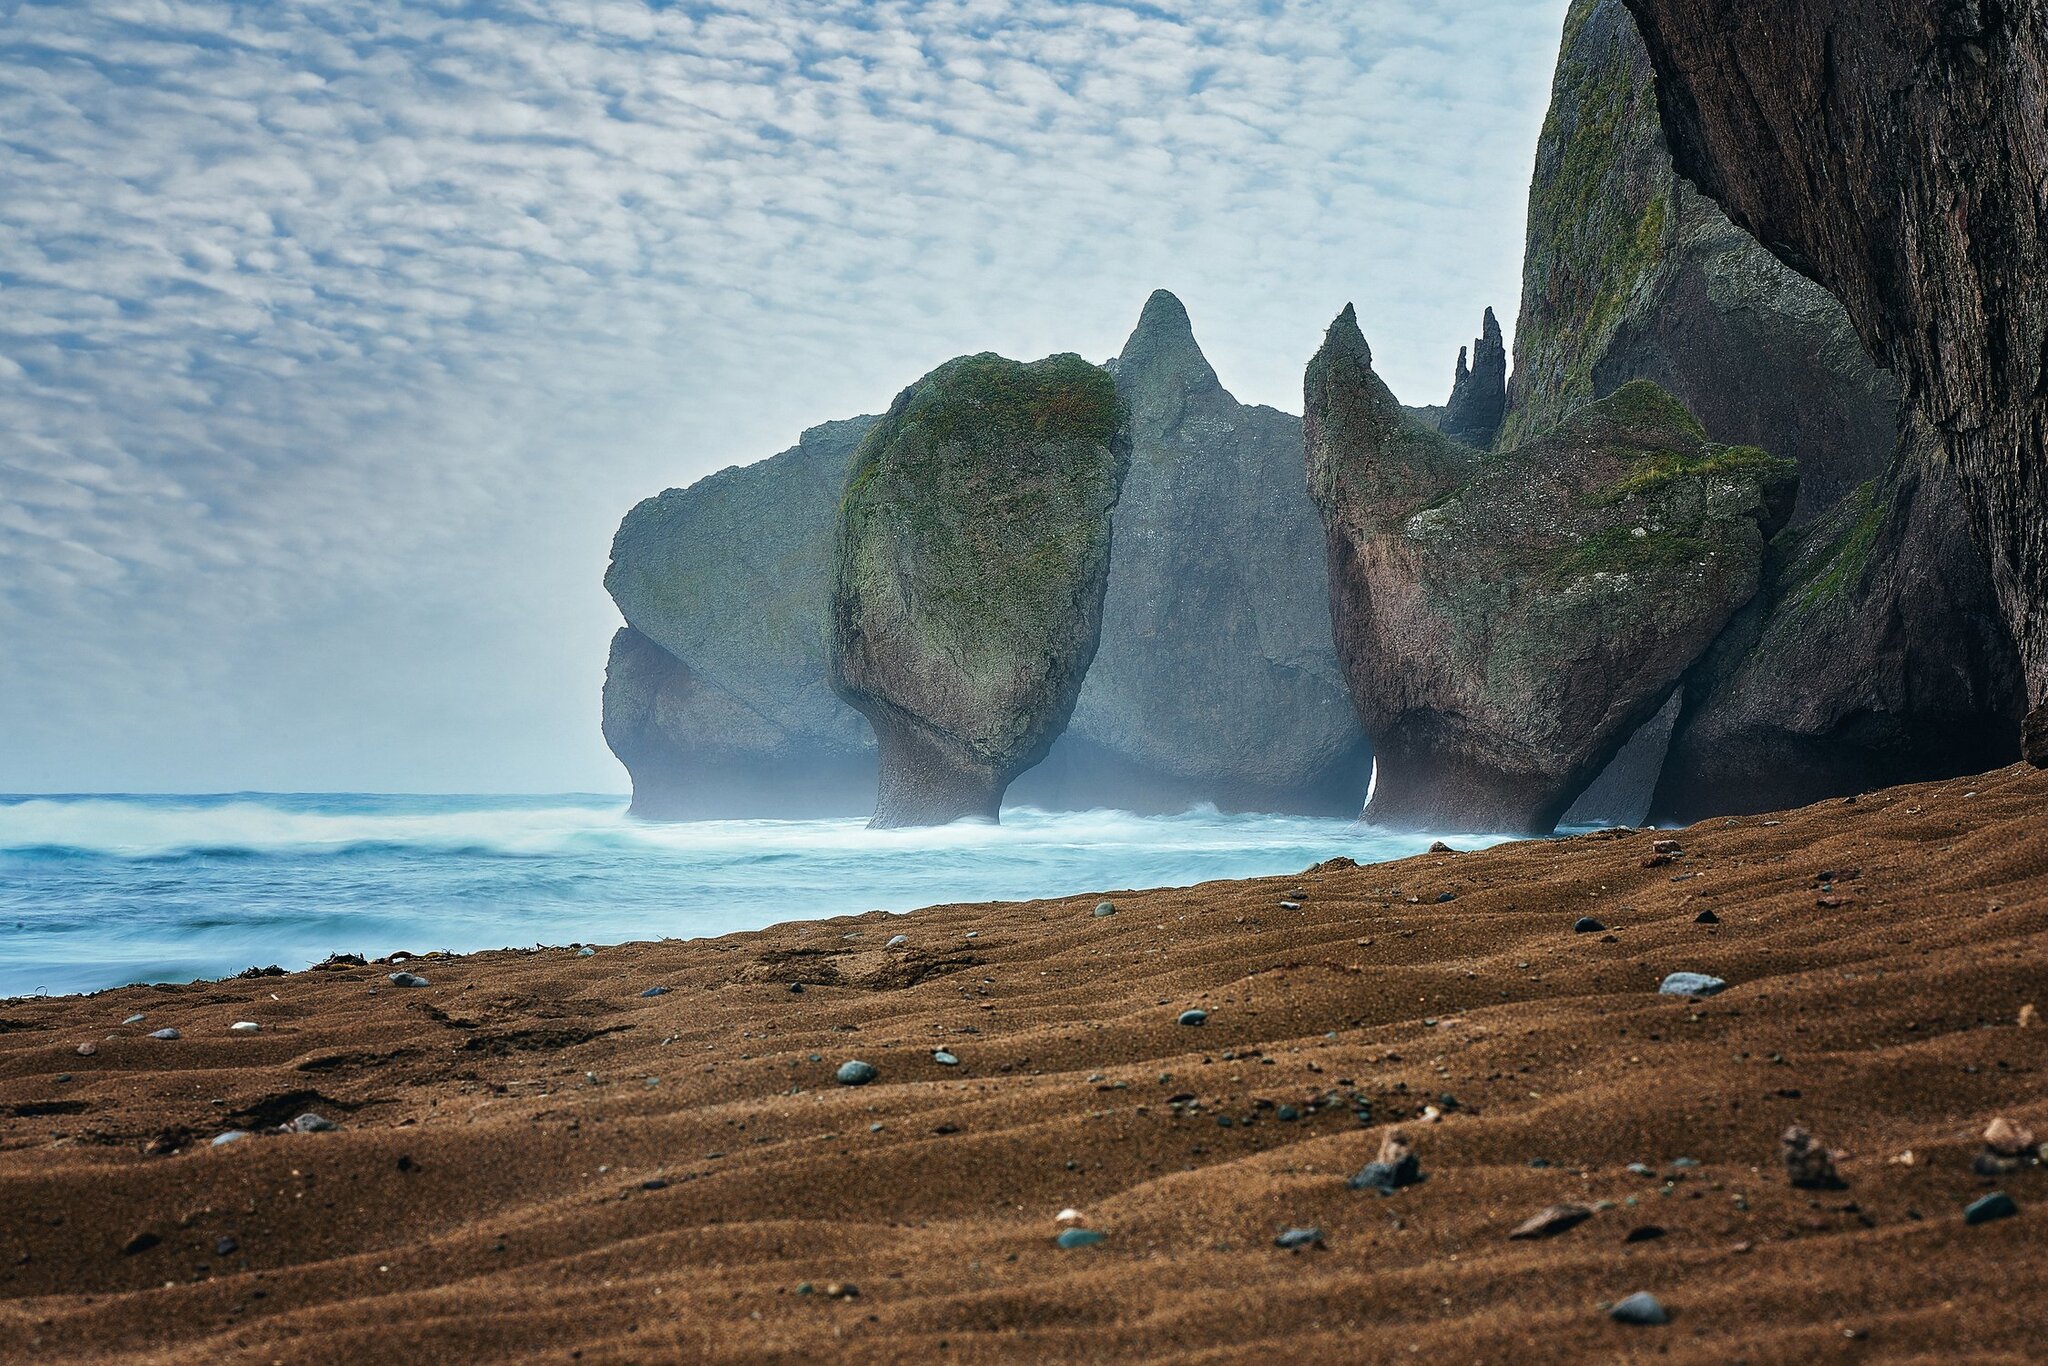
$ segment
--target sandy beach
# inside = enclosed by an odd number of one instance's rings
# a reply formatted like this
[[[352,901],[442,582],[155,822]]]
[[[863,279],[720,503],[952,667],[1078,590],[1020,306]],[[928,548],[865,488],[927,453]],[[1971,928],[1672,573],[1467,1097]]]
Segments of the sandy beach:
[[[0,1003],[0,1357],[40,1361],[1409,1359],[2028,1360],[2044,1351],[2048,1171],[1974,1172],[1983,1130],[1999,1115],[2048,1137],[2048,1027],[2021,1025],[2023,1007],[2048,1004],[2048,773],[2020,769],[1679,831],[1591,835],[1360,867],[1338,860],[1291,877],[799,923],[709,941],[513,950]],[[1780,1163],[1779,1134],[1797,1122],[1838,1150],[1843,1190],[1795,1190]],[[1424,1180],[1385,1196],[1348,1185],[1396,1128],[1412,1142]],[[1569,1201],[1594,1212],[1554,1238],[1509,1239],[1538,1210]],[[1644,1290],[1670,1312],[1661,1327],[1615,1323],[1605,1306]],[[1682,970],[1726,979],[1710,998],[1659,996],[1660,981]],[[2019,1214],[1971,1226],[1964,1207],[1998,1190]],[[865,1086],[834,1079],[853,1060],[875,1069]],[[1059,1247],[1065,1228],[1103,1235],[1088,1246]],[[308,1112],[334,1128],[281,1133]]]

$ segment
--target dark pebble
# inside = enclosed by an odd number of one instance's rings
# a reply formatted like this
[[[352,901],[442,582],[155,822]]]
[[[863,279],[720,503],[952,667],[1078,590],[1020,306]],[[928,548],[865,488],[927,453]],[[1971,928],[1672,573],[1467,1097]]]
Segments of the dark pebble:
[[[1977,1225],[2014,1216],[2018,1213],[2018,1207],[2010,1195],[2002,1191],[1988,1194],[1969,1205],[1963,1213],[1967,1225]]]
[[[327,1132],[336,1130],[339,1126],[316,1112],[307,1112],[300,1115],[293,1120],[290,1127],[295,1131],[301,1133]]]
[[[1669,1314],[1657,1298],[1645,1292],[1638,1292],[1628,1296],[1610,1308],[1609,1317],[1619,1322],[1636,1325],[1661,1325],[1669,1322]]]
[[[1707,925],[1712,925],[1721,923],[1719,916],[1713,910],[1704,910],[1695,917],[1695,923]]]
[[[223,1257],[231,1255],[239,1250],[238,1241],[232,1236],[223,1236],[216,1239],[214,1246],[214,1255]]]
[[[122,1246],[121,1251],[124,1255],[133,1255],[148,1251],[160,1245],[162,1239],[152,1232],[143,1232],[135,1235]]]
[[[1116,914],[1116,908],[1111,901],[1102,901],[1095,906],[1093,912],[1094,917],[1101,918],[1106,918]]]
[[[842,1064],[837,1070],[835,1075],[838,1083],[846,1086],[858,1086],[868,1084],[877,1078],[878,1072],[874,1066],[864,1061],[851,1060]]]
[[[402,971],[389,974],[388,981],[396,987],[407,988],[425,987],[429,985],[428,978],[409,972]]]
[[[1060,1232],[1055,1241],[1059,1248],[1069,1250],[1090,1247],[1105,1241],[1105,1235],[1092,1230],[1077,1228],[1070,1228]]]
[[[1350,1188],[1357,1190],[1373,1190],[1390,1197],[1397,1189],[1420,1183],[1419,1159],[1411,1154],[1397,1163],[1375,1161],[1368,1164],[1348,1182]]]
[[[1646,1225],[1631,1229],[1624,1239],[1625,1243],[1634,1244],[1657,1240],[1666,1236],[1666,1230],[1660,1226]]]
[[[1204,1025],[1209,1017],[1207,1011],[1200,1009],[1190,1009],[1183,1012],[1178,1016],[1177,1023],[1184,1026],[1196,1027]]]
[[[1726,989],[1728,985],[1724,980],[1705,974],[1694,972],[1676,972],[1667,976],[1660,985],[1658,994],[1703,997],[1715,995]]]
[[[657,985],[651,986],[640,993],[641,998],[648,998],[657,997],[668,994],[669,988]]]
[[[1605,931],[1606,927],[1603,923],[1591,917],[1583,917],[1574,922],[1573,929],[1574,933],[1580,934],[1599,933]]]
[[[1451,902],[1456,899],[1455,893],[1447,891],[1439,894],[1436,898],[1437,905]]]

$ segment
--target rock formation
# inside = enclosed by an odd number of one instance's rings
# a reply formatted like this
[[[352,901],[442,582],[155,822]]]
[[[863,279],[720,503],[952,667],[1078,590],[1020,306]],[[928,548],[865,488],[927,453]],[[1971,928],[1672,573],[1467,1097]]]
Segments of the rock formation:
[[[604,693],[604,736],[633,779],[635,813],[657,819],[854,814],[872,808],[875,767],[873,740],[860,716],[836,697],[826,681],[827,615],[834,521],[847,466],[875,417],[864,417],[810,429],[794,449],[752,466],[730,469],[642,502],[626,516],[616,536],[605,583],[629,625],[615,637]]]
[[[1378,376],[1352,310],[1346,307],[1308,370],[1305,389],[1308,479],[1327,531],[1333,612],[1340,657],[1376,756],[1369,821],[1440,830],[1546,832],[1632,736],[1665,705],[1671,691],[1760,586],[1767,539],[1786,522],[1797,486],[1790,464],[1754,448],[1714,445],[1678,402],[1650,383],[1634,382],[1508,452],[1485,458],[1406,415]]]
[[[1112,377],[1076,356],[1056,356],[1028,365],[984,354],[951,361],[904,391],[862,444],[841,497],[832,579],[831,678],[836,691],[870,720],[880,746],[880,777],[875,826],[933,825],[963,818],[997,819],[1008,782],[1043,758],[1071,716],[1098,642],[1110,556],[1111,516],[1128,463],[1130,447]]]
[[[1657,70],[1660,117],[1679,170],[1779,257],[1841,299],[1865,344],[1897,377],[1908,404],[1935,432],[1958,477],[2037,707],[2048,701],[2048,362],[2048,89],[2048,8],[1976,0],[1774,0],[1629,0]],[[2048,735],[2039,720],[2026,733]]]
[[[1455,441],[1481,449],[1490,448],[1501,428],[1506,410],[1508,390],[1508,360],[1499,324],[1491,307],[1484,314],[1482,334],[1473,344],[1469,367],[1466,350],[1460,349],[1452,393],[1439,429]]]
[[[1653,815],[1664,820],[1792,805],[1870,786],[1930,778],[2002,762],[2011,754],[2014,666],[1996,628],[1981,625],[1995,603],[1983,559],[1970,542],[1952,481],[1931,470],[1924,444],[1900,443],[1896,386],[1868,357],[1842,305],[1816,284],[1788,269],[1676,174],[1661,129],[1649,56],[1622,0],[1577,0],[1570,9],[1531,194],[1524,294],[1505,443],[1551,427],[1577,406],[1634,379],[1652,379],[1681,398],[1715,440],[1757,445],[1798,461],[1802,483],[1793,522],[1767,564],[1765,587],[1689,681],[1667,760],[1654,734],[1630,745],[1627,768],[1659,789]],[[1609,815],[1635,806],[1610,789],[1593,804]],[[1841,572],[1813,569],[1838,549]]]
[[[1331,630],[1321,528],[1300,477],[1303,450],[1300,419],[1270,408],[1240,405],[1222,386],[1197,345],[1187,313],[1172,293],[1154,292],[1112,371],[1130,418],[1132,461],[1115,514],[1101,641],[1069,726],[1046,760],[1011,789],[1014,801],[1045,806],[1178,810],[1202,800],[1226,808],[1355,816],[1362,804],[1371,760],[1337,662]]]

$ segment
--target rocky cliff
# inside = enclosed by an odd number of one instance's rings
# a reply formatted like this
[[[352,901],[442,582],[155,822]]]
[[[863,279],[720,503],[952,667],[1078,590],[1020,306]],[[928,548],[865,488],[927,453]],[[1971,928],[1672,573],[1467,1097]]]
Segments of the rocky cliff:
[[[1491,307],[1485,310],[1481,336],[1475,340],[1469,354],[1461,348],[1455,372],[1452,393],[1438,427],[1446,436],[1467,445],[1482,449],[1490,448],[1504,423],[1508,392],[1508,361],[1502,331]]]
[[[1758,445],[1798,460],[1802,485],[1794,523],[1772,551],[1762,591],[1688,683],[1670,749],[1635,743],[1628,765],[1657,790],[1656,814],[1664,820],[1792,805],[1847,791],[1972,770],[2010,757],[2014,664],[1996,629],[1950,628],[1994,614],[1989,575],[1965,528],[1953,481],[1930,474],[1924,446],[1899,443],[1896,385],[1869,358],[1839,301],[1780,262],[1675,173],[1659,120],[1650,57],[1622,0],[1576,0],[1569,13],[1531,194],[1524,296],[1507,439],[1551,427],[1578,404],[1637,378],[1653,380],[1681,397],[1714,439]]]
[[[1779,257],[1841,299],[1867,347],[1889,365],[1912,409],[1933,428],[1958,478],[2037,706],[2048,700],[2048,382],[2048,56],[2048,8],[1970,0],[1930,4],[1896,0],[1630,0],[1657,71],[1660,116],[1679,170]],[[2028,735],[2048,737],[2048,724],[2035,723]]]
[[[1329,616],[1322,530],[1301,478],[1301,420],[1270,408],[1241,405],[1225,390],[1199,348],[1187,313],[1175,295],[1154,292],[1112,370],[1129,416],[1132,456],[1116,511],[1101,640],[1068,729],[1046,760],[1012,787],[1013,799],[1037,805],[1179,810],[1196,801],[1236,809],[1355,815],[1363,802],[1370,756],[1337,663]]]
[[[1789,463],[1756,449],[1712,444],[1682,406],[1651,383],[1632,383],[1506,453],[1486,457],[1431,430],[1404,412],[1378,376],[1352,310],[1344,310],[1309,368],[1305,386],[1308,480],[1327,529],[1333,613],[1340,656],[1377,759],[1367,819],[1393,825],[1450,830],[1547,831],[1666,699],[1760,585],[1767,540],[1788,518],[1797,484]]]
[[[1009,781],[1042,759],[1068,723],[1098,644],[1110,558],[1111,519],[1130,456],[1122,409],[1109,372],[1070,355],[1026,365],[985,353],[952,361],[905,390],[860,446],[840,503],[832,581],[830,678],[836,691],[868,718],[880,745],[880,780],[874,822],[879,827],[934,824],[965,818],[996,819]]]
[[[862,718],[832,693],[826,678],[827,616],[834,522],[847,467],[875,418],[863,417],[810,429],[795,448],[752,466],[733,468],[642,502],[626,516],[616,536],[605,584],[629,625],[614,641],[604,694],[605,738],[633,778],[635,814],[661,819],[850,814],[871,810],[875,780],[874,742]]]

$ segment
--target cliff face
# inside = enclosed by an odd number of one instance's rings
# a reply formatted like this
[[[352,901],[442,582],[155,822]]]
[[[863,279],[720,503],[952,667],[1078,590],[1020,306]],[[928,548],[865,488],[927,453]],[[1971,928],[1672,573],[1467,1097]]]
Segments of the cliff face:
[[[1069,727],[1046,760],[1012,787],[1014,799],[1032,804],[1180,809],[1201,800],[1226,808],[1355,815],[1363,802],[1370,758],[1336,659],[1329,615],[1321,529],[1301,479],[1301,421],[1271,408],[1241,406],[1223,387],[1197,345],[1187,313],[1172,293],[1153,293],[1113,369],[1130,422],[1131,463],[1113,519],[1112,556],[1099,646]]]
[[[1544,430],[1586,400],[1637,378],[1656,381],[1683,399],[1715,440],[1754,444],[1798,461],[1802,481],[1793,526],[1772,550],[1762,591],[1688,682],[1667,755],[1645,735],[1627,762],[1657,790],[1653,815],[1665,820],[1791,805],[1870,787],[1972,770],[2010,758],[2013,662],[1998,630],[1951,626],[1996,615],[1988,571],[1967,535],[1953,480],[1927,476],[1924,448],[1900,442],[1896,385],[1869,359],[1843,306],[1818,285],[1790,270],[1676,175],[1659,120],[1650,57],[1622,0],[1577,0],[1569,14],[1531,195],[1528,257],[1508,436]]]
[[[1657,70],[1660,115],[1678,167],[1758,240],[1841,299],[1867,347],[1891,367],[1911,408],[1932,427],[1955,471],[2024,666],[2033,703],[2048,701],[2048,307],[2048,37],[2048,8],[1967,0],[1930,4],[1896,0],[1782,0],[1629,0]]]
[[[1903,445],[1894,465],[1813,524],[1784,534],[1773,546],[1766,593],[1741,614],[1688,682],[1686,711],[1673,739],[1652,815],[1659,822],[1686,824],[1714,815],[1784,809],[1893,784],[1981,772],[2014,762],[2025,691],[2009,634],[1991,607],[1989,583],[1960,512],[1952,477],[1935,457],[1931,433]]]
[[[605,583],[629,625],[615,640],[604,694],[605,738],[634,780],[634,813],[659,819],[850,814],[871,809],[875,768],[873,740],[860,716],[833,694],[826,679],[828,601],[834,522],[847,466],[875,417],[864,417],[810,429],[796,448],[753,466],[730,469],[643,502],[627,514],[616,536]]]
[[[1373,371],[1370,352],[1348,307],[1308,370],[1305,397],[1309,485],[1326,524],[1337,646],[1377,760],[1367,820],[1416,828],[1545,832],[1647,721],[1760,585],[1767,540],[1788,518],[1797,484],[1789,463],[1752,448],[1715,445],[1672,397],[1646,382],[1630,384],[1515,449],[1485,458],[1408,416]]]
[[[1111,514],[1129,461],[1128,437],[1113,380],[1107,372],[1071,355],[1026,365],[985,354],[953,360],[906,390],[862,443],[841,498],[832,577],[831,678],[836,691],[869,719],[879,743],[881,771],[874,823],[880,827],[934,824],[970,817],[996,819],[1009,781],[1041,760],[1066,726],[1097,647],[1110,559]]]

